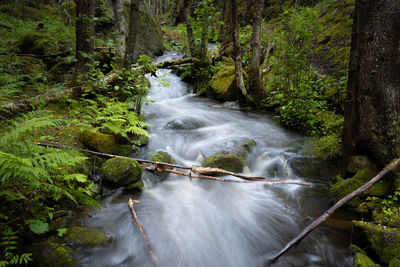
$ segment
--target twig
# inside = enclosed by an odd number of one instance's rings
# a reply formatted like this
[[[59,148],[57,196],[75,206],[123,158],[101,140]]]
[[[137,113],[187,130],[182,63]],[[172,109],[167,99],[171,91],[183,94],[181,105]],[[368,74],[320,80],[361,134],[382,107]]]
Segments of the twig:
[[[133,158],[94,151],[73,147],[62,145],[40,142],[33,142],[37,145],[48,147],[58,148],[62,148],[71,149],[91,154],[113,158],[125,158],[135,160],[148,170],[161,172],[165,171],[171,173],[173,173],[193,178],[216,180],[217,181],[226,181],[239,183],[244,181],[239,181],[228,179],[204,175],[198,175],[194,173],[215,173],[226,174],[237,177],[244,180],[248,182],[258,182],[256,181],[264,182],[272,184],[293,184],[305,186],[310,186],[310,184],[305,182],[285,181],[276,181],[269,179],[265,177],[257,177],[247,176],[217,168],[202,167],[198,166],[187,167],[169,163]],[[190,170],[189,173],[175,171],[170,169],[162,168],[156,168],[159,166],[169,167],[181,169]],[[147,163],[156,165],[155,167],[151,167],[145,164]]]
[[[153,251],[148,237],[144,231],[144,230],[138,219],[136,212],[133,205],[134,201],[130,198],[128,202],[128,205],[133,218],[138,228],[145,240],[146,245],[153,260],[156,265],[156,266],[160,266],[159,260],[158,259]]]
[[[347,195],[341,199],[334,205],[330,208],[323,214],[309,225],[297,236],[289,242],[288,242],[286,246],[279,251],[271,260],[270,258],[270,263],[274,262],[284,254],[291,248],[299,243],[303,239],[312,231],[329,218],[336,210],[342,206],[348,201],[366,191],[376,183],[383,178],[391,174],[400,170],[400,159],[395,159],[380,172],[374,177],[369,181],[354,191]]]

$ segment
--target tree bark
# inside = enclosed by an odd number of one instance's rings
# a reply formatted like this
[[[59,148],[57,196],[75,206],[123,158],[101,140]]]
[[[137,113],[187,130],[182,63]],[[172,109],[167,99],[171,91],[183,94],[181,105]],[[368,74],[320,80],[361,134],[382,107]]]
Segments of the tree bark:
[[[257,101],[261,101],[263,97],[263,92],[261,84],[260,74],[260,70],[261,52],[260,54],[261,46],[261,25],[262,17],[261,15],[264,4],[264,0],[252,0],[247,3],[252,6],[251,10],[252,12],[251,17],[253,18],[252,27],[252,39],[251,43],[252,53],[249,72],[249,89],[250,93]]]
[[[113,8],[114,12],[115,21],[115,25],[118,32],[116,38],[115,43],[116,41],[116,61],[117,65],[122,66],[123,66],[124,59],[126,46],[126,38],[127,34],[125,31],[127,23],[124,10],[124,6],[125,0],[113,0],[112,3]]]
[[[400,55],[399,51],[400,31],[400,2],[396,0],[371,0],[367,1],[357,0],[355,10],[351,46],[351,52],[349,64],[349,73],[348,90],[345,102],[345,117],[343,135],[344,169],[345,169],[351,156],[357,154],[364,154],[372,158],[379,164],[383,166],[392,159],[400,156]]]
[[[129,20],[129,32],[127,41],[126,46],[126,50],[124,64],[125,69],[129,69],[130,67],[134,62],[134,54],[136,45],[138,29],[139,25],[139,14],[140,16],[139,6],[140,0],[132,0],[131,3],[130,7]]]
[[[192,0],[184,0],[183,7],[184,14],[187,32],[187,35],[189,50],[192,57],[196,56],[196,52],[195,41],[192,27],[190,18],[191,14],[191,10]]]
[[[231,9],[232,13],[231,16],[233,29],[232,34],[233,41],[234,43],[235,65],[235,69],[236,83],[242,94],[245,102],[250,102],[250,103],[254,102],[252,98],[248,95],[245,85],[243,75],[241,49],[239,37],[238,11],[237,6],[237,1],[235,0],[231,0]]]
[[[93,22],[94,14],[94,0],[76,0],[76,46],[77,68],[77,72],[84,72],[89,71],[93,64],[94,50],[94,44],[95,30]]]

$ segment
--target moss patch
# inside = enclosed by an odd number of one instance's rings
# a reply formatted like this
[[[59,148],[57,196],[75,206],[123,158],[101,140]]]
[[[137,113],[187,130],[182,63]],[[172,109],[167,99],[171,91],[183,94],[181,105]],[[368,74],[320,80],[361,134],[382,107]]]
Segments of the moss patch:
[[[232,100],[236,100],[238,95],[238,89],[236,85],[235,78],[235,66],[226,66],[221,69],[209,82],[209,90],[210,94],[215,96],[219,99],[228,101]]]
[[[32,245],[32,251],[33,257],[35,264],[35,266],[52,267],[62,266],[69,267],[77,266],[78,265],[76,261],[72,256],[73,251],[69,248],[57,243],[50,241],[46,241]]]
[[[375,176],[377,172],[375,168],[367,167],[360,170],[351,178],[342,180],[338,182],[331,187],[331,193],[335,200],[338,200],[355,190],[367,182],[373,177]],[[386,180],[382,180],[376,184],[370,189],[363,193],[363,195],[380,196],[387,194],[391,192],[391,187],[392,185],[390,181]],[[356,198],[348,202],[352,205],[357,205],[361,202],[359,198]]]
[[[108,160],[102,165],[100,175],[103,179],[103,182],[113,187],[126,186],[137,182],[141,179],[142,171],[141,167],[137,161],[131,159],[121,158],[114,158]]]
[[[388,264],[394,259],[400,259],[400,232],[398,229],[386,227],[379,226],[372,223],[359,221],[352,221],[353,225],[357,228],[361,230],[363,234],[365,234],[372,248],[382,262]]]
[[[243,170],[244,164],[244,160],[239,156],[235,154],[231,154],[226,152],[220,152],[210,157],[205,159],[202,164],[203,167],[221,168],[222,169],[233,172],[240,172]]]
[[[17,46],[21,53],[30,54],[43,55],[47,53],[48,52],[47,50],[50,45],[51,47],[50,40],[50,34],[46,33],[36,32],[38,31],[31,31],[33,32],[29,32],[19,40]]]
[[[104,246],[108,244],[110,240],[104,233],[97,229],[93,228],[78,227],[75,227],[68,229],[67,236],[67,240],[71,242],[74,245],[87,248],[91,248],[100,247]]]
[[[105,134],[98,132],[94,132],[87,130],[80,133],[80,139],[84,145],[88,147],[97,151],[105,153],[121,155],[126,156],[130,155],[134,150],[130,144],[120,144],[116,137],[110,134]]]

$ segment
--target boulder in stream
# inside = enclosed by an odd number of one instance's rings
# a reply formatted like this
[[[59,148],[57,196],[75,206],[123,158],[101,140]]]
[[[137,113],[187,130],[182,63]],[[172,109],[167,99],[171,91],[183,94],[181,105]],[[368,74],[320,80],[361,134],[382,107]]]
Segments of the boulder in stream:
[[[219,152],[214,155],[205,159],[202,163],[202,167],[207,167],[218,168],[233,172],[241,172],[243,169],[244,165],[244,161],[239,155],[226,152]]]
[[[142,169],[138,162],[135,160],[124,158],[114,158],[108,160],[103,164],[101,168],[100,175],[102,178],[104,183],[112,187],[128,186],[137,182],[140,181],[142,173]]]

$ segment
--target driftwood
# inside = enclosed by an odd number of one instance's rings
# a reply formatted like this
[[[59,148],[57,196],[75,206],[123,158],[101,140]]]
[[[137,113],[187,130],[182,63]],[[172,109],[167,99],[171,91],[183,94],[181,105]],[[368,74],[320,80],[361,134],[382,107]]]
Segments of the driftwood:
[[[369,181],[354,191],[347,195],[341,199],[324,213],[318,218],[309,225],[297,236],[289,242],[287,243],[285,247],[281,249],[278,253],[274,255],[272,259],[270,259],[270,263],[274,262],[284,254],[291,248],[296,245],[308,235],[312,231],[325,221],[339,208],[345,204],[345,203],[364,192],[374,185],[376,183],[387,176],[396,172],[400,171],[400,159],[395,159],[380,172],[374,177]]]
[[[150,64],[150,66],[148,67],[144,65],[140,65],[136,64],[133,65],[136,71],[148,73],[149,72],[153,73],[153,70],[155,70],[159,68],[176,68],[180,65],[190,63],[197,63],[201,62],[201,60],[196,58],[190,57],[188,58],[184,58],[172,60],[170,60],[158,63]]]
[[[156,266],[160,266],[159,260],[158,259],[153,251],[148,237],[144,231],[144,230],[138,219],[136,212],[133,205],[134,201],[130,198],[128,202],[128,205],[134,221],[145,240],[146,245],[153,260],[156,265]]]
[[[62,145],[40,142],[35,142],[35,144],[46,147],[61,148],[71,149],[100,156],[108,157],[113,158],[125,158],[135,160],[144,168],[150,171],[167,172],[184,176],[191,178],[204,179],[227,182],[240,183],[259,182],[263,182],[271,184],[293,184],[307,186],[311,184],[303,182],[277,181],[269,179],[265,177],[259,177],[247,176],[217,168],[202,167],[198,166],[187,167],[169,163],[133,158],[94,151]],[[241,181],[205,175],[210,173],[225,174],[237,177],[246,181]],[[169,167],[188,170],[190,171],[189,173],[185,172],[178,171],[164,167]],[[202,175],[195,174],[200,172]],[[155,166],[149,166],[148,164],[151,164]]]

